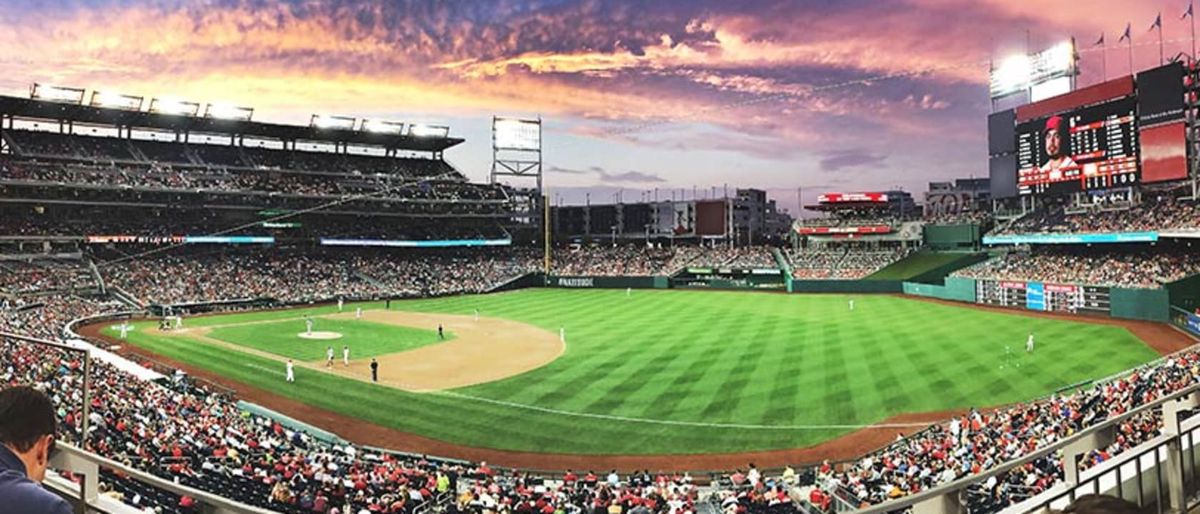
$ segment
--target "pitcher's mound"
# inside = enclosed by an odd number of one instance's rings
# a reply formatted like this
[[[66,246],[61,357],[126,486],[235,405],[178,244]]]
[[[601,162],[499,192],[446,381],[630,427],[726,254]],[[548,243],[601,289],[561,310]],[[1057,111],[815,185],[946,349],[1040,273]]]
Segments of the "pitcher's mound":
[[[342,338],[342,334],[338,332],[324,331],[314,331],[312,332],[302,332],[297,334],[299,338],[321,340],[330,340]]]

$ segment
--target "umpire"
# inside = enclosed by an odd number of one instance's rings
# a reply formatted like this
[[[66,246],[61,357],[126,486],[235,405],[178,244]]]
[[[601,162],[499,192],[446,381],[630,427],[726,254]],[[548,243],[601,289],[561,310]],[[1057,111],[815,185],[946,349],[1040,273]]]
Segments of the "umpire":
[[[71,514],[72,510],[68,502],[41,486],[51,456],[54,452],[56,423],[53,406],[46,395],[32,388],[21,386],[0,391],[0,498],[4,505],[3,511],[8,514]]]
[[[378,369],[379,365],[376,359],[372,358],[370,365],[371,373],[373,382],[378,382]]]

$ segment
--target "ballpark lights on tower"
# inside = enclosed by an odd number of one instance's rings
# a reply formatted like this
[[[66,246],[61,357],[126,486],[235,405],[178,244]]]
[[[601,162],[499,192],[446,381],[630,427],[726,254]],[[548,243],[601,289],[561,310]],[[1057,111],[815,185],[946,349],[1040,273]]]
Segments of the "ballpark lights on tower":
[[[353,130],[357,120],[353,117],[323,115],[315,114],[311,117],[310,124],[311,128],[322,129]]]
[[[30,97],[34,99],[62,103],[82,105],[85,93],[85,89],[48,85],[44,84],[34,83],[31,89]]]
[[[205,117],[209,118],[238,121],[250,121],[253,115],[254,109],[246,107],[239,107],[228,104],[215,104],[211,103],[207,105],[205,112]]]
[[[449,131],[449,126],[442,126],[418,124],[409,125],[409,135],[413,137],[448,137]]]
[[[153,113],[194,117],[199,115],[200,103],[180,100],[175,98],[168,97],[152,99],[149,111]]]
[[[133,111],[140,111],[144,102],[144,97],[110,92],[93,91],[90,102],[91,107],[110,108]]]
[[[1075,48],[1075,43],[1073,39],[1058,44],[1044,51],[1030,55],[1023,54],[1010,56],[1002,60],[998,66],[992,69],[990,80],[990,94],[993,99],[1024,91],[1031,90],[1039,96],[1051,96],[1065,92],[1070,89],[1072,79],[1078,72],[1078,55]]]
[[[364,119],[361,124],[360,131],[393,135],[401,135],[403,132],[404,124],[400,122],[393,122],[389,121]]]

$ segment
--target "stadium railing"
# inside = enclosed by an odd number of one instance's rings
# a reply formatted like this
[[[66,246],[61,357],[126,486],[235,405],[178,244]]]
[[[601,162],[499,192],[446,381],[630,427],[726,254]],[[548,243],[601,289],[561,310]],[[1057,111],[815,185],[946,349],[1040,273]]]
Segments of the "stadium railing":
[[[1193,448],[1200,431],[1200,418],[1194,417],[1181,424],[1178,415],[1200,408],[1200,384],[1196,384],[1107,420],[1017,459],[1011,460],[982,473],[968,476],[935,488],[858,510],[858,514],[880,514],[910,511],[916,514],[946,514],[968,512],[963,500],[968,489],[992,478],[1003,479],[1006,473],[1047,457],[1061,459],[1066,480],[1034,497],[1003,509],[1003,514],[1021,514],[1044,511],[1047,507],[1060,509],[1084,494],[1120,494],[1144,509],[1186,511],[1198,502],[1189,502],[1190,496],[1200,488],[1197,473],[1200,468],[1200,455]],[[1164,422],[1163,435],[1123,452],[1101,465],[1082,472],[1078,471],[1078,460],[1092,450],[1104,448],[1110,444],[1120,423],[1155,409],[1162,410]]]

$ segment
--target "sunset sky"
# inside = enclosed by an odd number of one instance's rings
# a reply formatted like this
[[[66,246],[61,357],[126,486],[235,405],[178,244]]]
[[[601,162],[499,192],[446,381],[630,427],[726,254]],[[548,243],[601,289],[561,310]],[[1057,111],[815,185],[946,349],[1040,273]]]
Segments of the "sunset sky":
[[[1100,81],[1102,52],[1092,44],[1105,33],[1108,77],[1129,73],[1127,49],[1117,39],[1131,21],[1136,68],[1158,64],[1158,35],[1148,29],[1161,10],[1167,57],[1192,48],[1186,0],[1099,0],[1059,2],[997,0],[649,1],[327,1],[215,0],[193,2],[78,0],[67,2],[3,0],[0,16],[0,93],[24,96],[33,82],[251,106],[261,121],[306,123],[312,113],[344,114],[408,122],[443,122],[467,142],[448,153],[448,159],[475,180],[484,180],[490,167],[490,121],[492,114],[544,117],[547,182],[553,195],[577,203],[589,191],[594,202],[612,200],[612,192],[623,188],[626,202],[655,187],[663,199],[673,190],[729,186],[762,187],[795,213],[797,186],[809,200],[820,192],[904,188],[919,196],[930,180],[986,175],[987,62],[1025,47],[1027,36],[1036,50],[1074,35],[1081,51],[1081,85]]]

